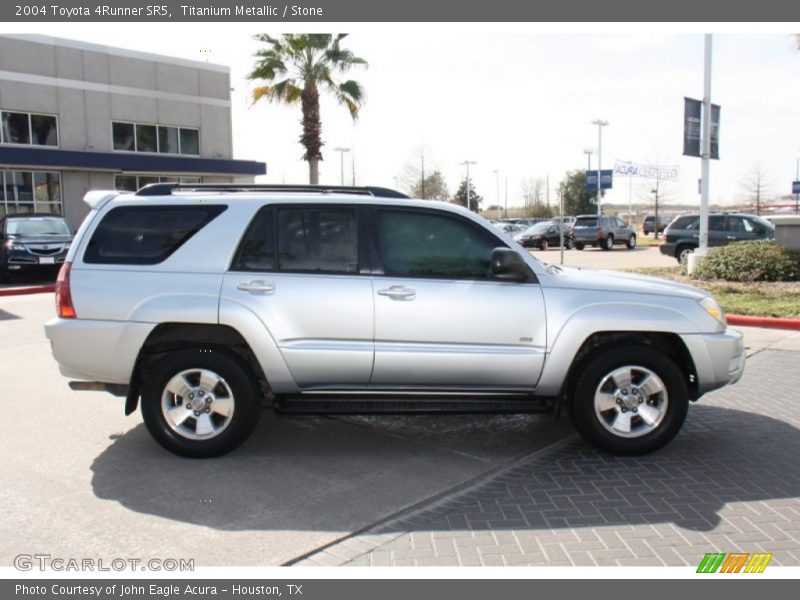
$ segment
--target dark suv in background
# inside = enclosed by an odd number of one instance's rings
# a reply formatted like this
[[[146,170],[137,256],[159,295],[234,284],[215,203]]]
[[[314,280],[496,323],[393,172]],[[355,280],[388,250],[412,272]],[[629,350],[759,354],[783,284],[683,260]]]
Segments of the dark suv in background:
[[[643,221],[642,228],[643,235],[648,235],[656,231],[659,233],[663,232],[669,222],[669,218],[659,213],[657,219],[655,215],[646,215]]]
[[[32,214],[13,214],[0,219],[0,281],[7,280],[11,272],[34,271],[50,271],[54,276],[60,266],[65,260],[73,235],[63,218],[48,214]]]
[[[740,241],[766,239],[773,239],[775,235],[774,226],[768,221],[759,216],[749,214],[729,213],[714,213],[709,215],[708,247],[723,246],[735,241]],[[660,247],[660,252],[665,255],[674,257],[679,263],[699,246],[699,213],[677,216],[667,227],[664,232],[664,241]]]
[[[618,217],[614,216],[603,216],[599,218],[595,215],[578,215],[575,220],[573,227],[573,233],[574,247],[578,250],[583,250],[585,246],[590,245],[600,247],[604,250],[612,250],[614,245],[624,244],[629,250],[636,247],[636,233],[628,224]]]

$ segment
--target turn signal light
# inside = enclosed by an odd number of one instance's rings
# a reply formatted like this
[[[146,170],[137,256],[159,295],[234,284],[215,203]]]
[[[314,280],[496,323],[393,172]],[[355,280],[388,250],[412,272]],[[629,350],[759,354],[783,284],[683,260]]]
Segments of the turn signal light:
[[[76,313],[72,301],[70,289],[70,279],[71,263],[65,262],[59,271],[55,286],[55,298],[57,315],[61,318],[76,318]]]

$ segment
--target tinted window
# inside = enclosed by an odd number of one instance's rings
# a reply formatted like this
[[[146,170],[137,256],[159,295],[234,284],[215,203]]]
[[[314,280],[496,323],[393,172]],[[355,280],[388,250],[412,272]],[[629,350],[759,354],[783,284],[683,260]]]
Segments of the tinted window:
[[[709,231],[723,231],[725,228],[725,217],[722,215],[713,215],[709,217],[708,227]]]
[[[278,208],[277,216],[278,268],[283,271],[325,272],[334,273],[358,273],[358,253],[356,216],[354,208]]]
[[[273,209],[268,207],[261,210],[256,216],[247,231],[232,265],[232,270],[243,271],[271,271],[275,269],[275,250],[274,213]]]
[[[385,273],[389,275],[453,278],[488,278],[491,274],[491,259],[493,248],[505,245],[498,239],[474,225],[455,217],[425,212],[379,210],[377,214],[378,240]]]
[[[112,123],[113,145],[114,150],[129,151],[135,151],[134,125],[130,123],[123,123],[115,122]]]
[[[159,152],[164,153],[170,153],[175,154],[179,153],[178,138],[178,129],[175,127],[168,127],[158,126]]]
[[[195,129],[188,129],[180,128],[180,152],[183,154],[196,155],[200,155],[199,146],[199,131]]]
[[[576,219],[575,224],[575,228],[584,227],[596,227],[598,222],[596,217],[585,217]]]
[[[84,256],[84,262],[98,264],[132,264],[147,265],[161,263],[203,227],[225,210],[226,206],[212,205],[201,206],[162,206],[118,207],[111,210],[105,215],[92,236]]]
[[[32,143],[37,145],[58,146],[56,116],[36,115],[31,115],[31,129],[33,137]]]
[[[741,233],[751,233],[753,230],[753,226],[751,222],[746,219],[742,217],[734,216],[728,217],[728,231],[732,232]]]
[[[28,113],[24,113],[2,112],[2,140],[4,143],[25,144],[30,144],[29,117]]]
[[[156,126],[150,125],[146,125],[136,124],[136,150],[139,152],[157,152],[157,143],[156,139],[157,135],[157,130]]]
[[[698,216],[686,215],[675,218],[673,222],[669,226],[671,230],[690,229],[697,229]]]

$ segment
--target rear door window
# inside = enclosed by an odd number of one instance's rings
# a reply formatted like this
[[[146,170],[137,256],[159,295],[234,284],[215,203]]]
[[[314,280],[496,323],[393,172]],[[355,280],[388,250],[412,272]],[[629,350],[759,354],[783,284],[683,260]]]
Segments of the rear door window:
[[[108,264],[153,265],[164,261],[182,245],[226,209],[225,205],[182,206],[178,205],[160,205],[156,206],[126,206],[113,208],[105,215],[93,234],[84,254],[83,261],[90,264]]]

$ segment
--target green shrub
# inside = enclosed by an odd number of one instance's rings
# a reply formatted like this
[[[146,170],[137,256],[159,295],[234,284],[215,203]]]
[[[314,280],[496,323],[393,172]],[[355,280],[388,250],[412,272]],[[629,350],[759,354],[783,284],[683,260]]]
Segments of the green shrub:
[[[759,281],[800,281],[800,253],[778,245],[772,240],[735,242],[727,246],[711,248],[705,258],[695,270],[693,277],[700,279],[719,279],[729,281],[754,282]]]

